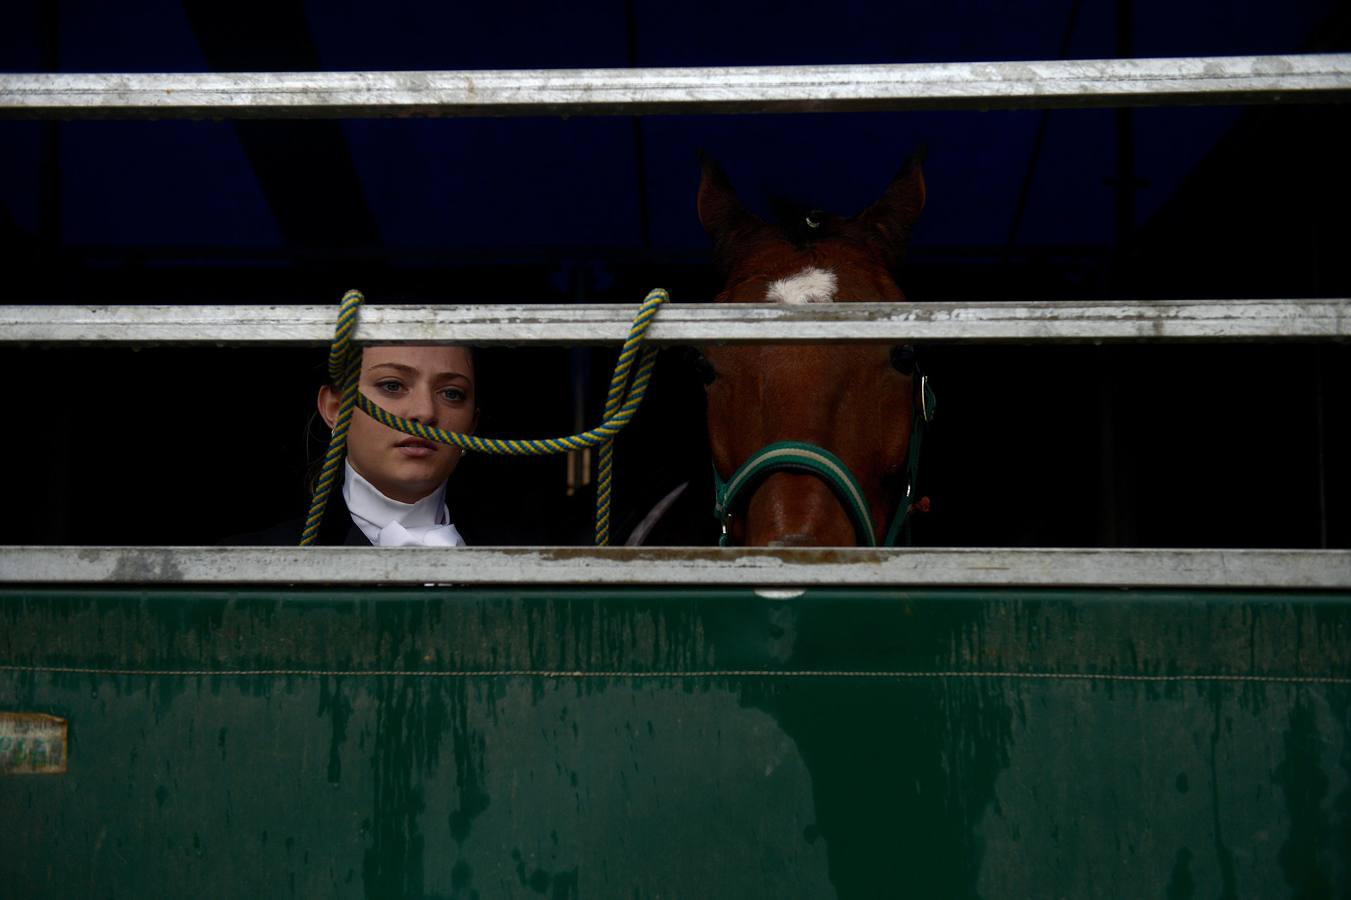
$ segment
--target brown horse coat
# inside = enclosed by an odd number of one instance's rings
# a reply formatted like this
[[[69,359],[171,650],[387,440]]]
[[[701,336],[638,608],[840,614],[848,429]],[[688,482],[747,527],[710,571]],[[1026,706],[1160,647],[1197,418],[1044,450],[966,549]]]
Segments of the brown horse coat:
[[[889,346],[878,344],[710,346],[704,353],[715,374],[707,389],[708,428],[714,465],[725,480],[757,450],[777,440],[809,442],[832,452],[848,466],[867,496],[876,534],[883,535],[902,498],[914,402],[913,376],[893,366]],[[876,203],[852,219],[815,212],[789,227],[768,224],[744,209],[717,164],[706,161],[698,196],[698,214],[711,239],[726,284],[716,299],[719,303],[904,301],[905,297],[892,275],[901,260],[912,227],[924,205],[925,187],[918,159],[905,166]],[[856,543],[854,527],[833,492],[816,476],[787,472],[770,473],[732,518],[732,542],[751,546],[780,545],[844,546]]]

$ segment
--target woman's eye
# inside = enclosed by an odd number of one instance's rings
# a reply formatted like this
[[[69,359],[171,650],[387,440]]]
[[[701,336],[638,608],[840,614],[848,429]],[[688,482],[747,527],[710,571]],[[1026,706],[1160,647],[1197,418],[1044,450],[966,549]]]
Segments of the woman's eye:
[[[403,386],[402,383],[396,380],[383,380],[376,383],[377,388],[387,393],[396,393],[402,390]]]
[[[448,401],[454,403],[463,402],[466,398],[465,392],[457,388],[448,388],[442,390],[441,395]]]

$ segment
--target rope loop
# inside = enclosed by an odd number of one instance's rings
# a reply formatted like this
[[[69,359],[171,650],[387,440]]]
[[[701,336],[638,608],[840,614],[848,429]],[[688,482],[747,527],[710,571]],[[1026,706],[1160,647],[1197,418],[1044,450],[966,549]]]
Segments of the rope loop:
[[[648,330],[661,305],[670,299],[664,289],[654,289],[647,295],[635,315],[617,361],[610,384],[602,423],[587,431],[558,438],[532,439],[488,438],[426,426],[388,412],[357,390],[361,351],[352,341],[363,296],[359,291],[350,291],[343,297],[329,357],[329,378],[342,391],[339,412],[311,504],[300,544],[308,547],[316,540],[326,504],[345,454],[347,434],[354,407],[388,428],[431,441],[486,454],[520,456],[555,455],[598,445],[597,501],[594,539],[597,546],[609,545],[609,535],[614,437],[634,418],[649,385],[657,353],[656,348],[642,346]]]

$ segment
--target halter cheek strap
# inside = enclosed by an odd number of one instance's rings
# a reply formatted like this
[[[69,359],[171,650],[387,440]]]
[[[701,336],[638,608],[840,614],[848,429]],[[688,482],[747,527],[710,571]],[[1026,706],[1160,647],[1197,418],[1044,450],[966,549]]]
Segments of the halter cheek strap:
[[[837,497],[854,527],[858,544],[875,548],[877,542],[865,493],[846,465],[830,451],[810,443],[794,441],[778,441],[765,446],[751,456],[726,480],[722,479],[715,466],[713,472],[715,487],[715,515],[722,524],[719,546],[728,546],[730,542],[729,528],[732,512],[738,499],[771,474],[778,471],[794,471],[814,475],[822,479]],[[907,480],[905,494],[892,518],[883,546],[894,546],[908,517],[917,476],[923,433],[935,414],[936,398],[925,376],[918,372],[919,378],[906,466]]]
[[[901,531],[914,504],[913,495],[917,484],[919,464],[924,434],[936,411],[936,397],[925,375],[916,367],[916,374],[920,377],[916,393],[916,407],[907,455],[905,492],[893,517],[885,539],[884,546],[896,546]]]

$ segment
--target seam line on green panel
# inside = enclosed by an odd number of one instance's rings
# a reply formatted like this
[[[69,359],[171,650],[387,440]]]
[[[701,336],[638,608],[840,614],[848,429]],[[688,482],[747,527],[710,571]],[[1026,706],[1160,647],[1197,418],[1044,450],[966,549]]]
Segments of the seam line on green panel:
[[[765,670],[641,671],[530,670],[526,669],[443,671],[381,669],[375,670],[247,669],[234,670],[188,669],[163,670],[119,668],[0,664],[0,671],[89,675],[185,677],[394,677],[459,679],[492,678],[588,679],[593,678],[669,679],[692,678],[828,679],[832,678],[912,680],[923,679],[1003,679],[1156,683],[1208,682],[1351,685],[1351,677],[1327,675],[1181,674],[1156,675],[1142,674],[1031,672],[1008,671],[931,671]]]

